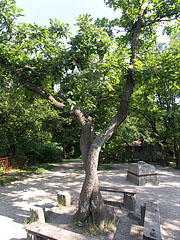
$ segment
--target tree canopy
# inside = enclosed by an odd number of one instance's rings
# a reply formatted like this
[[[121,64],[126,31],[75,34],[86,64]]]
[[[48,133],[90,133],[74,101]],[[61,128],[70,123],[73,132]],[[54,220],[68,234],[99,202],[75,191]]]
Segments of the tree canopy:
[[[16,95],[19,88],[31,103],[43,103],[60,117],[67,118],[74,118],[81,130],[80,147],[86,173],[80,196],[79,208],[75,216],[78,220],[83,221],[89,220],[103,228],[105,219],[104,206],[98,183],[97,168],[101,148],[116,132],[118,128],[127,119],[128,111],[133,115],[135,111],[143,116],[143,122],[147,121],[158,132],[168,133],[170,123],[173,127],[175,148],[179,157],[179,137],[177,120],[178,118],[179,102],[179,40],[172,36],[171,44],[166,49],[158,50],[157,45],[157,27],[161,25],[169,35],[174,33],[178,36],[180,9],[179,0],[133,0],[129,1],[119,0],[105,0],[105,4],[112,8],[121,10],[121,16],[111,21],[105,18],[94,21],[88,14],[81,16],[77,19],[78,32],[74,37],[70,35],[68,24],[61,23],[57,20],[50,20],[49,27],[23,23],[17,24],[16,20],[21,14],[21,10],[16,7],[14,0],[2,0],[0,4],[1,11],[0,20],[0,82],[1,86],[7,90],[14,91],[14,101],[21,101]],[[159,117],[157,126],[153,125]]]

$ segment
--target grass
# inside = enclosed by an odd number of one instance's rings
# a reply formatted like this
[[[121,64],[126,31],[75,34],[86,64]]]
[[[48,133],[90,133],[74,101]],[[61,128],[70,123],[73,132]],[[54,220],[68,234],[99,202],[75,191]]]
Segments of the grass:
[[[110,165],[101,165],[99,166],[98,167],[98,171],[111,170],[117,170],[117,168]]]
[[[45,172],[47,172],[53,169],[57,164],[58,163],[43,163],[41,164],[36,164],[31,166],[24,169],[18,169],[10,170],[6,173],[0,173],[0,186],[3,186],[10,183],[14,181],[21,180],[28,176],[32,174],[39,174]]]
[[[3,186],[10,183],[14,181],[22,180],[32,174],[38,174],[50,171],[50,170],[54,169],[54,167],[58,166],[58,163],[42,163],[40,164],[35,164],[29,167],[27,167],[23,169],[18,169],[10,170],[6,173],[2,172],[0,172],[0,186]],[[66,159],[61,162],[61,164],[63,164],[77,161],[81,161],[83,159],[81,158],[77,158],[75,159]],[[0,170],[2,170],[1,168]]]
[[[171,161],[167,164],[171,167],[175,167],[174,168],[176,167],[176,162],[173,162]]]
[[[72,158],[70,159],[63,159],[62,164],[73,162],[83,161],[82,160],[82,158]]]

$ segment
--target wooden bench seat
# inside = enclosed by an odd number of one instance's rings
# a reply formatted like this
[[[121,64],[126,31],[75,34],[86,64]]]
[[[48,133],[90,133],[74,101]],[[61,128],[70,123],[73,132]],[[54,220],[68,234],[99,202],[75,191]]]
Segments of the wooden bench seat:
[[[131,191],[119,190],[112,189],[104,187],[102,187],[104,188],[100,187],[100,191],[106,191],[111,192],[120,193],[134,195],[137,193],[135,191]]]
[[[27,240],[41,240],[39,239],[48,240],[63,240],[72,239],[85,240],[85,237],[77,233],[66,230],[49,224],[48,223],[34,222],[32,223],[26,227],[27,235]]]
[[[130,210],[134,211],[135,210],[136,200],[136,192],[134,191],[132,191],[118,190],[114,189],[105,187],[100,187],[100,191],[104,191],[116,193],[122,193],[124,195],[123,198],[123,205],[124,207],[129,209]],[[111,202],[109,201],[105,201],[105,203]]]
[[[148,201],[145,205],[145,212],[144,223],[143,240],[162,240],[162,238],[160,226],[160,221],[159,208],[157,203],[155,203]]]

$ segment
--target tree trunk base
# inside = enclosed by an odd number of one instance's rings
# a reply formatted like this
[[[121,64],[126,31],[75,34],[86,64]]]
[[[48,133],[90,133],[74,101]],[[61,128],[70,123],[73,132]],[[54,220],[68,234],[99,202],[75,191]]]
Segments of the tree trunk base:
[[[89,212],[88,216],[84,219],[82,219],[82,213],[81,215],[79,208],[78,210],[75,214],[74,216],[74,220],[77,222],[79,222],[79,221],[85,224],[94,224],[100,229],[98,230],[102,230],[106,227],[111,224],[115,224],[117,220],[117,216],[116,212],[114,208],[109,206],[104,206],[101,212],[96,211],[92,210],[94,211],[89,210]]]

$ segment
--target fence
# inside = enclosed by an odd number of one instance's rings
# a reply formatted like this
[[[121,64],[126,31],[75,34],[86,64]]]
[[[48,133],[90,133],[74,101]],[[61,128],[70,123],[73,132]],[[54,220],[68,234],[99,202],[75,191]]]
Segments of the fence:
[[[10,157],[0,158],[0,172],[7,172],[9,170],[15,169],[21,167],[25,165],[25,162],[23,156],[14,156]]]
[[[8,164],[9,166],[8,161],[8,157],[4,158],[1,158],[0,161],[0,172],[3,172],[6,171],[4,172],[8,171]]]

